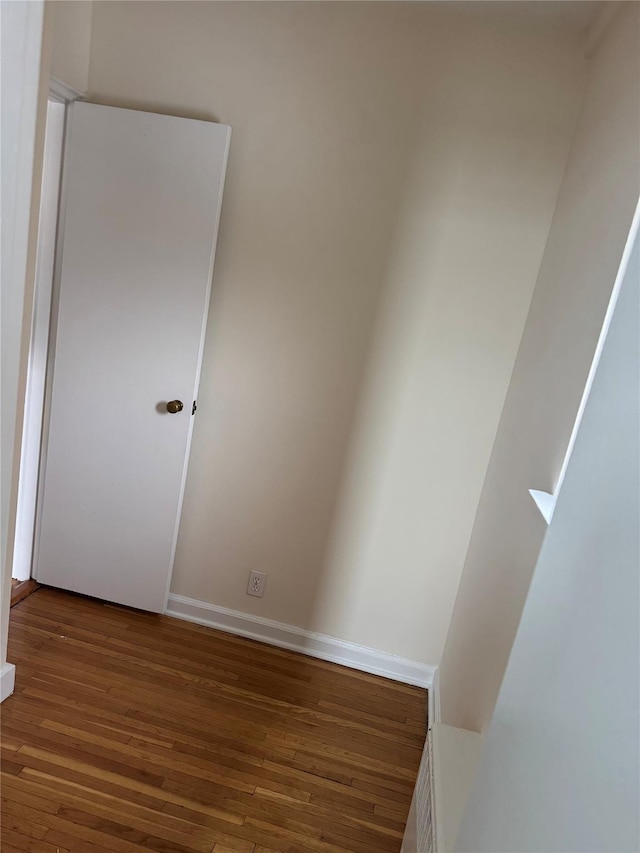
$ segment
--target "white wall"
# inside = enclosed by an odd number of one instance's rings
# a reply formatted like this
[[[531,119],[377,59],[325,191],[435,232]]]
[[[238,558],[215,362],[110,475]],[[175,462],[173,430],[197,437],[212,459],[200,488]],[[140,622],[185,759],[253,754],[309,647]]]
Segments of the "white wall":
[[[476,5],[448,10],[425,4],[281,3],[95,3],[89,88],[92,100],[218,120],[234,127],[197,419],[172,590],[181,594],[323,632],[430,663],[438,663],[480,489],[547,234],[582,88],[584,67],[574,23]],[[260,600],[244,595],[249,569],[268,571],[266,595]]]
[[[32,319],[38,219],[48,89],[50,73],[79,89],[86,88],[90,31],[90,3],[83,0],[76,2],[47,2],[11,0],[2,4],[2,375],[2,485],[1,570],[0,654],[2,666],[6,659],[18,481],[28,346]],[[3,699],[5,680],[3,671]]]
[[[91,30],[93,3],[89,0],[48,0],[48,4],[51,8],[52,32],[51,75],[80,92],[87,92],[88,86]]]
[[[640,190],[638,147],[640,123],[640,72],[638,50],[640,5],[634,3],[621,4],[590,63],[588,85],[545,253],[487,472],[440,669],[441,706],[443,722],[481,732],[489,723],[546,527],[527,491],[531,488],[554,491]]]
[[[10,583],[17,491],[17,466],[19,462],[23,382],[23,329],[29,327],[24,312],[28,313],[29,241],[32,222],[31,209],[34,180],[34,157],[36,150],[36,126],[43,26],[43,4],[39,2],[3,2],[0,8],[2,36],[2,95],[1,99],[2,163],[1,182],[2,256],[1,343],[2,347],[1,404],[1,512],[0,545],[2,600],[0,611],[0,655],[2,699],[6,691],[5,675],[11,672],[5,669],[10,595]]]
[[[640,838],[640,541],[639,449],[640,427],[640,247],[638,241],[619,299],[552,523],[541,551],[465,815],[456,849],[473,853],[589,851],[619,853],[638,850]]]

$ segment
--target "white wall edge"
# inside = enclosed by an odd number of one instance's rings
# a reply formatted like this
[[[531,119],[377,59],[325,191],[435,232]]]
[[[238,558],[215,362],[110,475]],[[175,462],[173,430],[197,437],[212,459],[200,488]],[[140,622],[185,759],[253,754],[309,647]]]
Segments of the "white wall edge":
[[[550,524],[552,520],[556,504],[566,473],[589,396],[620,292],[637,235],[640,231],[640,198],[637,203],[605,315],[577,413],[554,492],[553,494],[540,490],[530,489],[529,492],[546,522]],[[617,2],[611,5],[618,6]]]
[[[348,667],[408,684],[428,689],[432,687],[436,667],[293,626],[175,594],[170,594],[166,611],[167,615],[268,644]]]
[[[14,692],[15,680],[15,665],[5,662],[0,669],[0,702],[2,702]]]
[[[571,457],[591,390],[618,299],[638,233],[640,233],[640,197],[636,205],[607,308],[579,406],[554,492],[555,500],[559,495]]]
[[[557,496],[547,492],[539,490],[530,489],[529,493],[546,522],[550,525],[552,518],[556,503]]]

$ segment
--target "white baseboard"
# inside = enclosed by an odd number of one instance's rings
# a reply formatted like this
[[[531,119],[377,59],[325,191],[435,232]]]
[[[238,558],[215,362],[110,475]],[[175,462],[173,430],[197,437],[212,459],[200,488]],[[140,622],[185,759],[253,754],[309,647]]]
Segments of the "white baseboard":
[[[429,689],[432,685],[435,667],[318,633],[175,594],[170,594],[165,614],[282,648],[291,650],[358,670]]]
[[[2,702],[14,692],[15,678],[15,665],[6,662],[2,664],[0,671],[0,702]]]
[[[428,726],[430,730],[433,726],[441,722],[440,698],[439,683],[439,667],[435,667],[433,673],[432,682],[429,688],[428,695]]]

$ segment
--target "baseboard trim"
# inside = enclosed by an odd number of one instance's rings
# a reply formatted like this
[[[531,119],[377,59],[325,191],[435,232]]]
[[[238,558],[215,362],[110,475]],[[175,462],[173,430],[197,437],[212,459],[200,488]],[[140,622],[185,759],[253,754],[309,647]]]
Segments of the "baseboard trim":
[[[2,664],[0,671],[0,702],[2,702],[14,692],[15,678],[15,665],[6,662]]]
[[[439,667],[435,667],[434,670],[431,684],[428,691],[428,728],[430,729],[435,725],[441,722],[440,698],[439,683]]]
[[[290,650],[372,674],[379,675],[404,683],[430,689],[432,685],[436,667],[421,663],[322,634],[309,631],[293,626],[175,594],[170,594],[166,611],[166,615],[203,625],[278,647]]]

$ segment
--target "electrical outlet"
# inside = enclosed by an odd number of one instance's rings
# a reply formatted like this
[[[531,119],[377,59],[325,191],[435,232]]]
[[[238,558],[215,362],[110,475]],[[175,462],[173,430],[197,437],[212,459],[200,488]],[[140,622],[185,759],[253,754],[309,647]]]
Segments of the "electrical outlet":
[[[263,572],[250,571],[249,581],[247,589],[247,594],[252,596],[263,597],[267,574]]]

